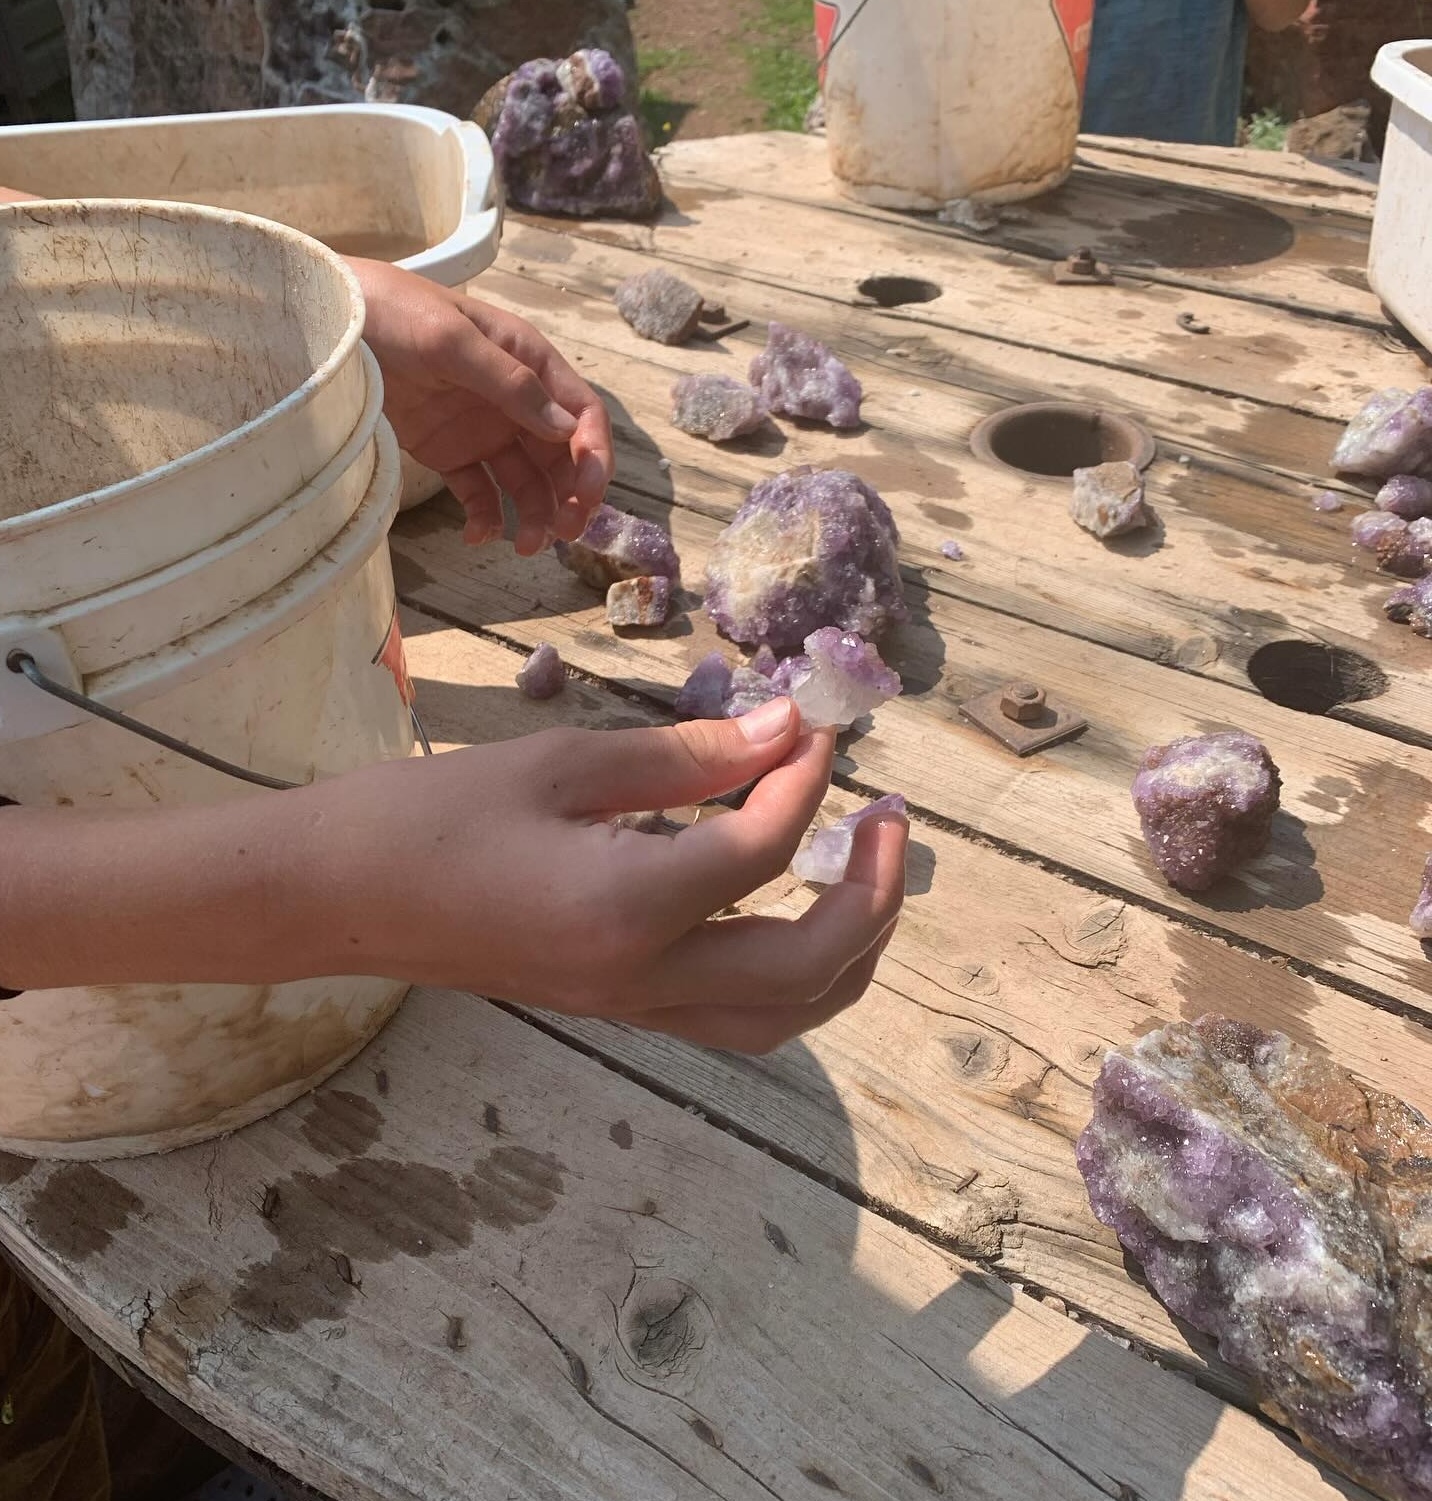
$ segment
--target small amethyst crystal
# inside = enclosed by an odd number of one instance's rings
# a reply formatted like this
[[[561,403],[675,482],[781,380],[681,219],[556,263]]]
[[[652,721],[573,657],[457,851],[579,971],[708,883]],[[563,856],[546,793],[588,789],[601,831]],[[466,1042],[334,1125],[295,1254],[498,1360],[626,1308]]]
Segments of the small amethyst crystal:
[[[610,585],[606,598],[607,622],[616,628],[661,626],[669,615],[671,600],[671,579],[658,575],[618,580]]]
[[[749,666],[741,665],[732,670],[730,686],[723,705],[723,716],[727,718],[738,718],[781,694],[769,678]]]
[[[1255,1378],[1263,1408],[1347,1474],[1391,1501],[1432,1499],[1432,1128],[1417,1111],[1276,1033],[1211,1015],[1196,1022],[1172,1024],[1108,1055],[1093,1090],[1093,1117],[1075,1149],[1095,1215],[1112,1230],[1170,1311],[1216,1339],[1221,1358]]]
[[[1412,392],[1392,387],[1375,393],[1353,419],[1333,453],[1332,464],[1339,471],[1382,479],[1425,472],[1432,464],[1432,386],[1423,386]]]
[[[1204,891],[1267,847],[1282,780],[1267,750],[1256,738],[1239,730],[1183,738],[1168,745],[1152,747],[1145,753],[1131,791],[1153,861],[1171,885],[1186,892]]]
[[[1144,500],[1144,487],[1139,471],[1129,462],[1115,461],[1087,468],[1074,469],[1070,513],[1077,525],[1100,539],[1113,538],[1149,525],[1150,519]]]
[[[873,638],[888,624],[907,619],[897,559],[898,531],[887,507],[877,492],[846,471],[813,471],[807,468],[788,471],[758,483],[715,542],[707,570],[706,609],[717,626],[735,641],[769,645],[777,652],[794,651],[810,632],[829,624]]]
[[[796,853],[790,868],[793,874],[802,880],[822,884],[834,884],[844,879],[853,847],[856,827],[867,818],[887,812],[906,813],[906,805],[902,794],[890,794],[814,833],[808,845]]]
[[[625,80],[620,65],[605,51],[588,48],[562,60],[538,59],[523,64],[487,91],[472,116],[491,138],[494,157],[511,202],[538,211],[577,215],[615,214],[642,218],[655,213],[661,202],[661,181],[644,145],[640,123],[624,106]]]
[[[753,387],[732,377],[715,373],[682,376],[672,388],[671,423],[680,430],[716,442],[725,441],[753,432],[767,420],[769,413],[764,397]]]
[[[618,511],[604,503],[597,508],[580,538],[570,543],[556,541],[554,551],[560,563],[593,587],[605,593],[618,580],[643,576],[661,576],[677,582],[680,576],[679,559],[667,533],[650,521]]]
[[[1419,579],[1416,583],[1397,590],[1383,604],[1384,612],[1391,621],[1397,624],[1408,624],[1414,633],[1426,638],[1432,638],[1432,574]]]
[[[1432,939],[1432,856],[1429,856],[1424,868],[1419,896],[1408,921],[1412,931],[1419,939],[1426,940]]]
[[[749,373],[751,384],[759,389],[772,412],[826,422],[836,429],[859,426],[862,388],[850,371],[827,347],[810,336],[771,321],[766,348],[752,360]]]
[[[623,319],[643,338],[668,345],[678,345],[689,339],[699,325],[703,303],[701,294],[687,283],[660,268],[654,268],[623,280],[615,289],[614,302]]]
[[[537,700],[550,699],[565,687],[565,667],[555,647],[545,642],[535,648],[516,675],[517,686],[527,697]]]
[[[789,693],[807,729],[832,726],[845,730],[861,716],[902,692],[901,679],[884,664],[874,646],[852,633],[842,633],[837,627],[825,627],[806,637],[804,657],[792,659]],[[767,683],[774,695],[781,690],[778,677]]]
[[[964,559],[965,555],[963,548],[959,543],[953,540],[947,540],[942,542],[939,549],[942,556],[951,561],[959,561]]]
[[[770,678],[776,674],[779,664],[778,660],[769,646],[761,645],[753,655],[748,664],[750,668],[765,677]]]
[[[1375,502],[1379,509],[1411,521],[1432,515],[1432,481],[1410,475],[1397,475],[1387,480],[1378,491]]]
[[[1342,510],[1344,505],[1344,500],[1338,493],[1327,489],[1321,489],[1314,493],[1311,502],[1312,508],[1316,511],[1328,513],[1333,513]]]
[[[675,701],[676,711],[681,717],[699,719],[719,719],[725,717],[726,702],[732,686],[732,670],[720,652],[712,652],[703,657],[692,671],[679,691]]]

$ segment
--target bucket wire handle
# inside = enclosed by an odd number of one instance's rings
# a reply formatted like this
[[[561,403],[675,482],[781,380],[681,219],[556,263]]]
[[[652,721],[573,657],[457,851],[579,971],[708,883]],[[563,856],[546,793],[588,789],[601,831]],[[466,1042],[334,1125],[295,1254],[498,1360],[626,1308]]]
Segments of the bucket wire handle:
[[[251,784],[274,790],[291,790],[303,784],[267,776],[210,754],[70,688],[48,677],[29,653],[16,648],[7,655],[5,664],[9,671],[22,675],[37,688],[53,697],[216,771]],[[433,754],[429,738],[415,708],[409,704],[409,712],[425,757]]]

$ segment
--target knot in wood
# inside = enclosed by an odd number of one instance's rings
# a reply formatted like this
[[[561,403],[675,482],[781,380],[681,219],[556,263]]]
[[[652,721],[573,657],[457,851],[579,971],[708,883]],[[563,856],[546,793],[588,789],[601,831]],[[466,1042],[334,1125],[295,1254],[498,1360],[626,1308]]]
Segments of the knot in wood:
[[[690,1373],[705,1348],[712,1329],[711,1316],[699,1294],[686,1285],[665,1279],[632,1285],[622,1308],[621,1338],[629,1356],[646,1374],[667,1380]]]

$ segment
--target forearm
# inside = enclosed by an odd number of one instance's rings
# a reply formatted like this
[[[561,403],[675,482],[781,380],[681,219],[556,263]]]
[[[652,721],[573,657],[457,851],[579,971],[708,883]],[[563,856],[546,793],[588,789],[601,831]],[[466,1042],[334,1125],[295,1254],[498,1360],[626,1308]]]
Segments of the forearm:
[[[1248,10],[1251,18],[1259,28],[1270,31],[1280,31],[1294,24],[1308,7],[1309,0],[1247,0]]]

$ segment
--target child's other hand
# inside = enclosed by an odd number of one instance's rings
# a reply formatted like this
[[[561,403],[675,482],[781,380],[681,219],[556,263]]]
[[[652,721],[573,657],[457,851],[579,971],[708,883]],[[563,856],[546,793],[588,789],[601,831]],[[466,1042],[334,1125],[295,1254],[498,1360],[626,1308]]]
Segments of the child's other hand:
[[[500,490],[512,496],[520,520],[515,549],[524,556],[538,552],[555,537],[571,540],[580,535],[611,480],[615,465],[610,422],[602,402],[545,338],[520,318],[385,263],[354,258],[348,261],[360,281],[367,305],[365,339],[380,364],[385,384],[384,410],[404,450],[439,473],[467,510],[466,540],[480,544],[502,535]]]

